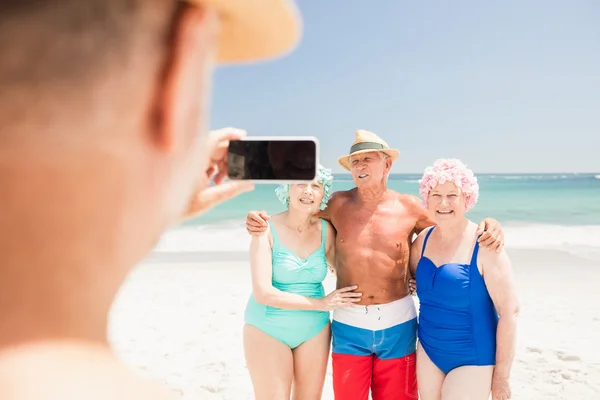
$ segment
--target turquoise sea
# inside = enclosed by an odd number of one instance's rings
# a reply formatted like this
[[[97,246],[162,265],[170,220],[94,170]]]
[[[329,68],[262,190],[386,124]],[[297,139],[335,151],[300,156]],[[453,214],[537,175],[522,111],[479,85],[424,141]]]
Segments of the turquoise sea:
[[[480,197],[476,206],[470,213],[470,218],[477,220],[489,215],[504,223],[529,222],[562,225],[600,225],[600,174],[523,174],[489,175],[479,174],[478,179],[480,186]],[[273,193],[277,185],[257,185],[254,190],[219,206],[187,224],[209,224],[238,219],[243,219],[249,210],[264,210],[274,213],[284,210]],[[392,174],[387,182],[390,189],[400,192],[418,195],[418,180],[422,175]],[[346,174],[335,175],[334,190],[346,190],[354,186],[350,175]]]
[[[565,174],[479,174],[480,196],[478,203],[468,215],[471,220],[478,222],[487,216],[499,220],[505,230],[507,247],[562,249],[569,252],[600,257],[600,173],[591,173]],[[218,206],[207,213],[173,228],[164,235],[155,250],[171,252],[212,251],[246,251],[250,239],[244,228],[244,220],[249,210],[264,210],[271,214],[283,211],[283,205],[279,203],[274,193],[276,185],[256,185],[255,190]],[[392,174],[387,182],[390,188],[399,192],[418,195],[418,179],[422,176],[415,174]],[[334,190],[342,190],[354,187],[350,174],[335,175]]]

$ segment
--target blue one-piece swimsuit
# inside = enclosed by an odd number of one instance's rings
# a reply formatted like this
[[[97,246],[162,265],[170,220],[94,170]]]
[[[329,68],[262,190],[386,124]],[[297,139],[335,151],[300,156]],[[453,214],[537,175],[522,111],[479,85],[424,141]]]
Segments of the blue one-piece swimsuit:
[[[430,229],[425,238],[422,252],[416,271],[417,294],[420,304],[418,331],[419,342],[433,363],[446,374],[457,367],[466,366],[484,366],[495,365],[496,337],[498,315],[477,265],[477,259],[479,244],[476,242],[470,264],[448,263],[438,267],[424,255],[427,241],[434,228]]]

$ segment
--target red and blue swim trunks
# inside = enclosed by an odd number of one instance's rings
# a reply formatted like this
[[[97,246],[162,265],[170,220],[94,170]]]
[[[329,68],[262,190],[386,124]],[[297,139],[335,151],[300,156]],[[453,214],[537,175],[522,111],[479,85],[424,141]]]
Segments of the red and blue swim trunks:
[[[374,305],[356,305],[347,308],[337,309],[333,312],[332,331],[333,338],[332,357],[333,387],[336,400],[368,400],[370,390],[373,400],[401,400],[418,398],[416,375],[416,353],[417,321],[416,308],[411,295],[390,303]]]

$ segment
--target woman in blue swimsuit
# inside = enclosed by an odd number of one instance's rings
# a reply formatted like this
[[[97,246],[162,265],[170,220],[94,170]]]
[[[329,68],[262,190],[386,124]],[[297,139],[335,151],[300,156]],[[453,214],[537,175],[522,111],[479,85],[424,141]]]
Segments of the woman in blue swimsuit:
[[[293,389],[293,399],[314,400],[321,399],[330,348],[331,335],[329,310],[349,306],[360,300],[360,293],[353,292],[357,287],[340,288],[325,296],[322,283],[328,273],[328,264],[333,266],[335,232],[330,223],[315,216],[321,210],[325,208],[332,192],[332,174],[320,165],[316,180],[308,184],[281,185],[276,191],[278,197],[288,207],[287,211],[273,216],[269,223],[267,234],[251,237],[250,260],[252,275],[252,292],[245,311],[244,348],[247,366],[252,380],[256,399],[289,399]]]
[[[457,159],[440,159],[426,170],[420,182],[420,193],[427,209],[434,215],[436,226],[424,230],[412,244],[410,266],[416,281],[416,289],[420,304],[418,333],[417,376],[419,391],[422,400],[480,399],[487,400],[491,392],[493,400],[510,400],[509,378],[515,350],[518,303],[510,262],[503,248],[498,252],[479,249],[477,225],[464,216],[477,203],[479,186],[473,172]]]

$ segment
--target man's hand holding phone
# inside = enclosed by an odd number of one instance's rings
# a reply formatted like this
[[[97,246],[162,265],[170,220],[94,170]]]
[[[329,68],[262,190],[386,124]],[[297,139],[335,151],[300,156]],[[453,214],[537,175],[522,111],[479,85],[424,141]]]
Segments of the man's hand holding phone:
[[[252,136],[237,140],[232,140],[229,145],[228,170],[230,179],[251,181],[260,184],[273,184],[309,182],[315,179],[318,170],[319,146],[317,138],[309,136]]]
[[[230,140],[238,140],[246,136],[246,131],[233,128],[224,128],[209,132],[206,144],[209,148],[209,159],[204,171],[199,180],[196,192],[194,193],[186,211],[184,215],[185,219],[197,216],[205,212],[218,204],[244,193],[253,190],[254,186],[252,182],[240,180],[234,181],[233,180],[225,181],[228,175],[228,149]],[[211,181],[215,184],[211,187]]]
[[[220,203],[253,189],[255,183],[265,184],[274,183],[292,183],[312,181],[316,176],[318,160],[318,140],[313,137],[276,136],[270,137],[247,137],[244,130],[232,128],[224,128],[209,132],[205,145],[209,147],[210,158],[206,162],[195,192],[184,215],[184,219],[197,216]],[[258,218],[257,222],[264,221],[264,227],[257,235],[266,230],[268,216],[263,212],[264,218]]]

